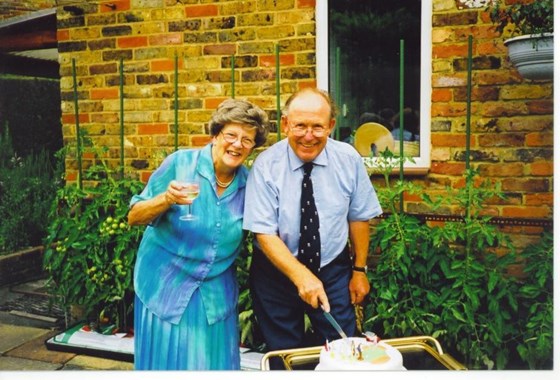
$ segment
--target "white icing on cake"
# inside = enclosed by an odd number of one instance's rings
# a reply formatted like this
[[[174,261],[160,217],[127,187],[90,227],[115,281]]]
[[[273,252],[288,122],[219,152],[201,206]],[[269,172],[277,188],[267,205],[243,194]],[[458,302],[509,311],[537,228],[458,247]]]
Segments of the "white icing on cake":
[[[346,339],[341,339],[329,342],[322,349],[320,353],[319,364],[315,370],[384,370],[404,370],[402,354],[395,348],[381,341],[377,343],[369,341],[364,338],[353,337]]]

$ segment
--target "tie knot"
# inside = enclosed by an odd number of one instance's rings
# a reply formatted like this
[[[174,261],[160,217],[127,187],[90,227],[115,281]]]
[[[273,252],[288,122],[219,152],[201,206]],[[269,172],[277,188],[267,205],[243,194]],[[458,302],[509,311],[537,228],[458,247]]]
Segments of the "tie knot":
[[[303,165],[304,173],[306,175],[310,175],[311,172],[313,168],[313,164],[312,162],[308,162]]]

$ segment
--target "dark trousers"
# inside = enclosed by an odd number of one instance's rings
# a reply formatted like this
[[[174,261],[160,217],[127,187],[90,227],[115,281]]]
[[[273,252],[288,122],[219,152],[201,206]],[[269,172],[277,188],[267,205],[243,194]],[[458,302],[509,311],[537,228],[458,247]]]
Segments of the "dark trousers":
[[[300,298],[296,288],[290,280],[271,264],[267,257],[258,249],[254,246],[252,261],[250,271],[250,283],[252,294],[254,312],[262,332],[269,351],[282,349],[306,347],[324,344],[326,339],[331,341],[341,337],[326,319],[321,308],[314,309]],[[332,315],[348,336],[353,336],[357,328],[355,312],[351,301],[348,287],[351,275],[351,264],[348,250],[344,249],[331,263],[321,269],[319,276],[328,297]],[[304,332],[304,312],[308,315],[318,340],[310,340],[309,334]],[[277,363],[271,362],[271,368],[277,368]]]

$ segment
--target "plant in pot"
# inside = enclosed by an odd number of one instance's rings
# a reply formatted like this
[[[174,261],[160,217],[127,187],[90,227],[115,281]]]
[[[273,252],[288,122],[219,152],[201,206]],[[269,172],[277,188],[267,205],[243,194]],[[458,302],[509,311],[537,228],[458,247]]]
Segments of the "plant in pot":
[[[508,49],[509,56],[512,63],[524,78],[534,80],[549,80],[553,78],[553,37],[554,15],[553,0],[535,0],[531,2],[524,0],[491,0],[488,9],[491,21],[496,25],[496,30],[507,38],[504,42]]]

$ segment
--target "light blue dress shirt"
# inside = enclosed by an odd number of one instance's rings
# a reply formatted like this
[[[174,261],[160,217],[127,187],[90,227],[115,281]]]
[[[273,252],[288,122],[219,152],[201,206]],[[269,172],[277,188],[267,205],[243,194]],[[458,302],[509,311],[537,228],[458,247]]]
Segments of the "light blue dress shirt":
[[[313,182],[314,196],[319,215],[321,243],[321,268],[331,262],[344,248],[348,242],[349,221],[366,221],[381,214],[382,210],[375,191],[359,153],[350,145],[329,138],[324,150],[315,158],[311,178]],[[277,235],[282,239],[294,256],[297,256],[299,240],[301,183],[303,176],[303,162],[295,155],[286,138],[270,147],[258,156],[251,169],[247,183],[243,228],[255,233]]]
[[[211,153],[211,143],[202,149],[180,150],[168,156],[161,165],[151,176],[143,192],[133,197],[130,204],[152,198],[165,191],[170,181],[174,179],[186,179],[193,174],[200,181],[200,195],[192,203],[192,212],[198,218],[194,221],[182,221],[178,218],[187,211],[186,206],[174,205],[155,220],[146,229],[139,247],[134,274],[134,285],[136,294],[147,308],[163,320],[176,324],[180,321],[192,295],[196,289],[200,289],[209,324],[223,320],[237,310],[238,290],[234,262],[241,249],[243,235],[242,224],[245,188],[248,171],[246,167],[240,167],[232,184],[219,197],[216,191],[214,170]]]

